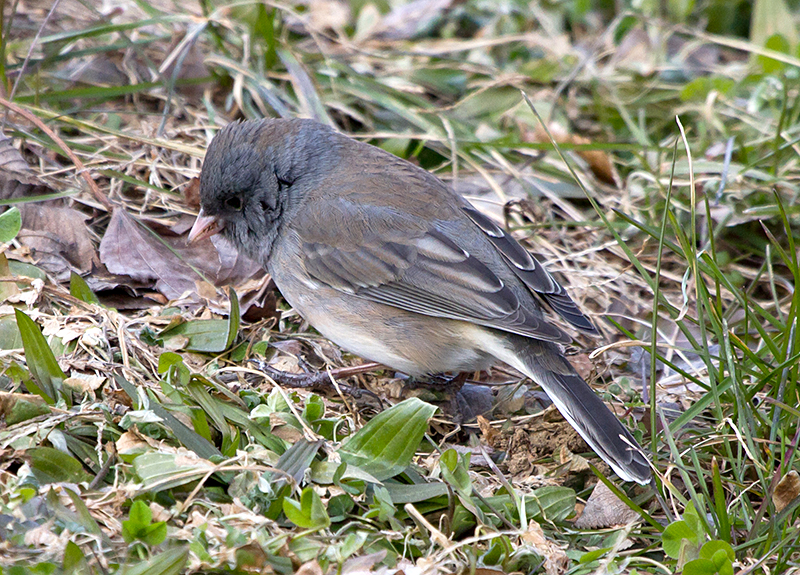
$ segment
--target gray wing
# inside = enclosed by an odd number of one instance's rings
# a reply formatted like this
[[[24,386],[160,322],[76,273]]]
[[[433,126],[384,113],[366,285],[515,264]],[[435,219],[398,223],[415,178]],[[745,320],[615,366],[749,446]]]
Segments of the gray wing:
[[[568,343],[572,339],[559,328],[547,322],[531,297],[522,303],[514,291],[484,263],[461,247],[436,227],[420,228],[419,219],[412,221],[388,208],[369,206],[369,219],[365,218],[362,207],[339,202],[334,209],[336,213],[334,219],[348,225],[346,214],[351,208],[350,232],[345,239],[333,232],[329,226],[309,225],[299,226],[305,267],[311,277],[338,290],[408,311],[430,316],[461,320],[541,340]]]
[[[514,239],[483,214],[471,206],[461,208],[484,233],[502,255],[518,278],[531,290],[541,296],[558,315],[575,327],[589,333],[598,334],[597,329],[574,302],[563,287],[549,274],[542,264],[538,261]]]

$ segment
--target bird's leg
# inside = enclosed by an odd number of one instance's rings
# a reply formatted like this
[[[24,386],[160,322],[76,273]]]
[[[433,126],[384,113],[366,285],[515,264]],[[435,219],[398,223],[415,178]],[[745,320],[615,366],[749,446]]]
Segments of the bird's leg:
[[[409,377],[407,384],[411,389],[426,388],[433,388],[440,391],[445,391],[456,392],[461,389],[468,377],[468,372],[462,372],[453,376],[442,374],[436,374],[420,379]]]
[[[302,374],[297,374],[279,370],[269,365],[263,359],[250,359],[250,363],[254,364],[257,368],[277,383],[291,388],[335,389],[331,378],[343,378],[367,372],[381,366],[373,362],[351,367],[336,368],[328,372],[314,371]],[[364,392],[375,397],[375,393],[344,384],[337,384],[340,389],[358,400]]]

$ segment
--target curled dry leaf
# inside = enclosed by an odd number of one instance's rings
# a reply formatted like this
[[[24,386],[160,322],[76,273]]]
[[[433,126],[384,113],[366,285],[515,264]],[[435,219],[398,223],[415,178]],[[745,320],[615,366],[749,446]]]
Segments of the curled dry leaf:
[[[631,509],[612,492],[604,483],[600,482],[595,487],[585,506],[583,513],[575,522],[575,526],[582,529],[592,529],[605,528],[620,525],[624,525],[638,518],[638,514]]]
[[[160,239],[140,224],[122,208],[116,208],[100,245],[100,258],[111,273],[129,277],[136,282],[155,282],[155,288],[169,299],[176,299],[186,295],[191,298],[197,298],[197,282],[203,280],[198,271],[218,285],[243,282],[259,270],[259,266],[250,260],[238,254],[232,246],[220,239],[214,239],[218,246],[207,240],[188,245],[184,237],[163,235]]]
[[[594,175],[600,180],[608,184],[617,186],[621,183],[610,156],[602,150],[581,150],[574,153],[586,162]],[[555,141],[560,144],[587,145],[593,142],[587,138],[574,134],[570,134],[558,124],[552,123],[549,127],[550,133]],[[551,141],[541,124],[537,124],[533,134],[534,141],[545,142]]]
[[[797,471],[792,470],[785,474],[781,479],[777,485],[773,494],[773,501],[778,512],[780,512],[796,498],[800,495],[800,476]]]
[[[521,535],[521,539],[526,543],[530,544],[535,550],[537,554],[544,558],[545,562],[544,564],[546,575],[559,575],[565,573],[569,562],[569,560],[564,550],[555,543],[547,539],[540,525],[536,522],[531,520],[527,531]]]
[[[50,205],[49,202],[28,204],[20,207],[22,218],[22,228],[17,238],[31,249],[35,264],[61,281],[68,279],[70,270],[74,270],[82,274],[88,273],[98,262],[94,246],[89,236],[85,222],[89,217],[73,208]]]

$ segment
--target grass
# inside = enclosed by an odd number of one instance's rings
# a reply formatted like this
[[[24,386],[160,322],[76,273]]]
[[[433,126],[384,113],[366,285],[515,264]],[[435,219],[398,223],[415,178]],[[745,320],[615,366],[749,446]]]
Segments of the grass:
[[[10,215],[3,220],[2,295],[0,310],[0,536],[2,573],[357,572],[496,572],[783,573],[798,569],[798,362],[797,153],[800,107],[795,15],[780,20],[779,37],[767,33],[740,5],[729,23],[719,22],[714,2],[660,14],[648,7],[591,5],[463,2],[415,21],[416,33],[371,27],[387,6],[351,2],[339,18],[329,5],[135,3],[109,18],[64,0],[41,30],[42,13],[6,6],[1,75],[8,99],[26,115],[8,113],[5,125],[49,203],[0,197],[5,206],[56,205],[82,212],[99,257],[93,264],[55,264],[30,247]],[[336,381],[365,388],[395,406],[385,411],[372,399],[285,389],[266,382],[246,360],[263,356],[294,369],[298,353],[317,367],[345,368],[362,363],[321,339],[278,299],[253,319],[240,318],[252,299],[272,291],[263,281],[235,276],[235,291],[216,288],[185,271],[190,294],[165,295],[155,276],[134,280],[113,270],[103,250],[123,209],[154,262],[220,279],[180,244],[181,227],[195,210],[190,184],[215,128],[233,118],[298,115],[315,118],[436,172],[492,217],[502,218],[598,321],[604,339],[576,341],[594,353],[574,357],[651,452],[657,483],[648,489],[609,481],[595,455],[556,438],[544,453],[528,443],[544,429],[563,429],[525,401],[528,387],[500,388],[488,419],[460,426],[428,405],[442,398],[427,389],[401,403],[394,374],[380,368]],[[625,525],[578,528],[575,519],[597,480],[607,483],[636,517]],[[784,2],[757,0],[753,13],[782,14]],[[515,375],[495,369],[484,381],[512,380]],[[17,187],[24,177],[4,172],[3,179]]]

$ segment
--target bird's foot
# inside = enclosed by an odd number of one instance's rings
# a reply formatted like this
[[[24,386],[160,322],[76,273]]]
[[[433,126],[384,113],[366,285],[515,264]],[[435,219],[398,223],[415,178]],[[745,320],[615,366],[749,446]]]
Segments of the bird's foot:
[[[375,369],[379,364],[370,363],[359,366],[343,368],[339,368],[324,372],[314,371],[299,374],[282,371],[271,366],[261,359],[250,359],[249,362],[277,383],[287,387],[296,388],[303,388],[321,390],[334,390],[338,389],[358,400],[365,393],[375,398],[381,404],[380,398],[372,392],[345,384],[338,383],[334,386],[334,378],[341,378],[359,374]]]
[[[412,389],[427,388],[432,388],[438,391],[449,392],[456,392],[461,389],[466,381],[469,373],[463,372],[453,376],[442,374],[437,374],[418,379],[410,376],[405,385]]]

